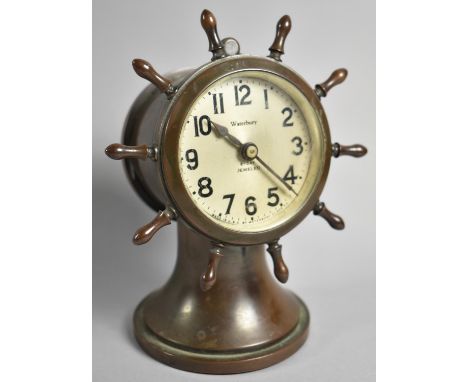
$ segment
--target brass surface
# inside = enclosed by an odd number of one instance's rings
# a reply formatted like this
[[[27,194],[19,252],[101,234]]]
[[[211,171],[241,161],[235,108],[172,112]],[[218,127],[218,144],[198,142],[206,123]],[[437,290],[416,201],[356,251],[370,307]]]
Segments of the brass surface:
[[[330,164],[331,150],[330,133],[325,113],[317,95],[297,73],[272,59],[253,56],[240,55],[221,59],[200,68],[182,83],[170,104],[163,123],[160,141],[160,162],[164,185],[170,200],[169,204],[173,206],[184,220],[193,228],[217,242],[234,245],[252,245],[271,242],[284,235],[300,223],[315,206],[326,182]],[[209,85],[223,76],[233,73],[238,73],[250,70],[269,73],[285,79],[301,92],[315,111],[321,131],[324,150],[321,160],[321,171],[315,182],[314,189],[308,194],[304,203],[290,219],[267,231],[255,232],[239,232],[225,228],[210,219],[199,210],[186,190],[181,175],[179,158],[178,154],[180,131],[185,121],[186,111],[199,94]]]
[[[259,369],[280,361],[295,352],[302,344],[307,336],[309,317],[306,307],[295,295],[281,287],[272,277],[266,262],[265,249],[263,245],[244,247],[227,246],[222,249],[224,256],[218,267],[217,282],[206,292],[199,287],[200,274],[204,271],[212,244],[210,240],[198,234],[183,223],[178,223],[178,257],[174,272],[165,286],[146,297],[137,309],[134,318],[134,327],[136,338],[145,351],[155,358],[174,367],[197,372],[222,374],[243,372]]]
[[[290,31],[292,26],[290,17],[288,15],[284,15],[277,23],[276,32],[275,38],[273,44],[269,47],[270,53],[269,57],[281,62],[281,57],[284,53],[284,46],[286,38]]]
[[[348,73],[346,69],[343,68],[335,70],[323,83],[316,85],[316,92],[319,97],[326,97],[329,91],[334,87],[344,82],[347,77]]]
[[[154,147],[158,148],[159,146],[162,121],[170,101],[165,94],[158,89],[155,85],[149,84],[139,95],[131,106],[124,125],[122,141],[125,145],[137,145],[143,142],[147,143]],[[164,210],[169,200],[162,181],[161,167],[154,161],[144,161],[133,159],[124,159],[124,167],[127,177],[133,188],[140,198],[151,208],[156,212]],[[165,74],[166,77],[176,86],[185,80],[194,70],[189,68],[188,70],[179,71]]]
[[[135,335],[141,346],[153,357],[172,366],[191,371],[222,374],[243,372],[266,367],[280,361],[295,352],[306,339],[309,320],[307,309],[303,303],[291,293],[284,290],[272,277],[266,263],[264,245],[241,247],[228,246],[210,262],[211,240],[188,228],[182,216],[178,221],[179,232],[179,254],[176,268],[169,282],[160,290],[153,293],[140,305],[135,314]],[[129,114],[125,125],[123,142],[128,145],[134,145],[144,141],[163,150],[168,148],[163,141],[167,117],[177,109],[170,109],[177,100],[177,95],[170,101],[155,85],[149,85],[136,100]],[[161,162],[124,159],[125,167],[131,183],[140,196],[155,210],[160,210],[173,203],[164,184]],[[193,80],[193,70],[165,75],[182,91],[187,83],[189,88],[196,88],[200,84]],[[324,112],[320,116],[328,144],[322,183],[325,181],[331,155],[331,145]],[[286,281],[285,268],[274,256],[274,266],[280,279]],[[208,332],[193,331],[198,327],[216,328],[218,322],[219,331],[216,338]],[[193,310],[189,316],[179,314],[190,306],[183,304],[192,301]],[[321,109],[320,103],[310,87],[309,96],[317,107]],[[237,65],[232,61],[225,69],[224,73],[235,70]],[[267,66],[279,65],[268,59],[254,58],[267,62]],[[199,68],[197,73],[202,73],[214,63]],[[201,275],[206,275],[207,285],[203,284]],[[201,341],[204,335],[212,339]],[[215,72],[218,77],[224,72]],[[220,345],[212,347],[215,342]],[[189,98],[185,106],[189,106]]]
[[[148,156],[148,145],[144,144],[136,146],[128,146],[116,143],[115,143],[108,146],[105,150],[106,155],[112,159],[119,160],[127,158],[141,159],[145,160]]]
[[[157,87],[160,91],[165,93],[169,96],[173,95],[174,89],[170,81],[164,77],[159,74],[153,67],[150,63],[142,59],[133,59],[132,65],[136,73],[141,77],[149,81]]]
[[[133,237],[133,243],[137,245],[141,245],[146,243],[163,227],[167,225],[171,224],[171,214],[167,211],[161,211],[153,220],[140,228],[136,232]]]
[[[282,283],[287,283],[289,276],[289,270],[284,261],[282,255],[282,246],[277,241],[268,244],[267,250],[270,254],[272,258],[274,266],[274,272],[276,279]]]
[[[152,82],[134,102],[125,122],[122,145],[116,144],[109,146],[105,153],[114,159],[124,159],[124,166],[130,182],[138,194],[150,207],[159,212],[155,219],[137,231],[134,237],[135,244],[144,244],[163,226],[178,218],[178,257],[173,274],[163,287],[147,296],[138,306],[134,316],[134,329],[137,340],[144,350],[153,357],[174,367],[195,372],[222,374],[246,372],[266,367],[282,360],[295,352],[304,342],[308,334],[309,314],[303,302],[273,279],[266,263],[265,242],[272,259],[275,276],[282,284],[289,278],[289,271],[283,259],[278,239],[299,224],[310,211],[324,218],[334,229],[344,229],[344,222],[340,217],[330,212],[319,198],[326,181],[332,156],[349,155],[357,157],[364,155],[367,149],[359,145],[348,146],[332,145],[327,119],[320,100],[332,88],[345,80],[347,73],[345,69],[336,70],[324,83],[317,85],[314,90],[297,73],[280,63],[286,38],[291,28],[290,16],[283,16],[277,24],[276,37],[270,49],[270,58],[241,55],[227,57],[223,44],[218,35],[216,19],[210,11],[204,10],[201,17],[201,24],[207,35],[214,61],[198,68],[167,74],[163,77],[146,61],[138,59],[133,61],[133,66],[138,75]],[[227,229],[207,218],[196,206],[185,190],[179,166],[178,152],[180,133],[187,111],[198,96],[210,85],[224,76],[249,71],[256,71],[274,75],[288,81],[290,86],[299,90],[315,113],[320,127],[320,144],[324,149],[319,156],[320,169],[305,201],[293,216],[267,231],[243,233]],[[248,143],[244,146],[246,158],[261,160],[254,144]],[[242,151],[239,140],[227,133],[223,135]],[[224,129],[218,128],[218,133],[222,135]],[[150,156],[153,160],[139,160]],[[237,54],[238,48],[230,53]]]
[[[212,288],[216,282],[217,278],[217,270],[220,261],[222,257],[222,246],[216,245],[210,250],[210,256],[207,268],[205,272],[203,272],[200,278],[200,287],[204,292]]]
[[[342,230],[345,228],[345,224],[342,218],[339,216],[333,213],[326,207],[325,203],[321,202],[320,202],[315,206],[313,211],[315,215],[319,215],[320,216],[333,228],[337,230]]]
[[[217,23],[216,19],[214,15],[211,11],[205,9],[201,15],[201,24],[207,36],[209,43],[209,49],[213,54],[212,61],[226,56],[222,42],[218,35],[217,28]]]
[[[363,156],[367,154],[367,148],[364,146],[360,144],[348,145],[342,145],[338,143],[334,143],[332,147],[332,153],[334,157],[346,156],[350,156],[358,158]]]

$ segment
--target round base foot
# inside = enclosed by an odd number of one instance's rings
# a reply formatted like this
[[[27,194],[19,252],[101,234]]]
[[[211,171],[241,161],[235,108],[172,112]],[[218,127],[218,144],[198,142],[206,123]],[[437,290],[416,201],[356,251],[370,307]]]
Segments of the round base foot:
[[[183,347],[153,333],[144,322],[143,312],[146,299],[141,302],[134,313],[134,333],[139,344],[150,356],[172,367],[193,372],[211,374],[232,374],[252,371],[268,367],[285,359],[298,350],[307,338],[309,323],[309,315],[306,305],[297,297],[299,305],[299,317],[297,325],[285,336],[274,342],[243,350],[226,352],[218,351],[202,351],[187,347]]]

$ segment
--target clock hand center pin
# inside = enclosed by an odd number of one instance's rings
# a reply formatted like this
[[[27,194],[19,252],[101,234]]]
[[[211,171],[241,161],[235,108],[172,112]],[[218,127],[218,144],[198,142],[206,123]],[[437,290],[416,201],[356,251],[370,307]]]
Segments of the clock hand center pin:
[[[205,374],[231,374],[258,370],[281,361],[295,352],[304,342],[308,332],[310,318],[307,308],[299,298],[274,284],[266,268],[264,244],[272,257],[276,279],[283,284],[288,280],[289,272],[282,256],[281,237],[298,225],[309,211],[322,218],[334,229],[344,229],[343,219],[331,212],[319,198],[327,179],[331,157],[362,157],[368,150],[362,145],[345,145],[329,142],[330,132],[320,100],[345,79],[348,71],[340,68],[313,89],[295,72],[280,63],[286,39],[291,29],[291,19],[286,14],[278,21],[274,40],[268,57],[240,55],[240,45],[232,37],[220,38],[214,14],[205,8],[201,15],[201,24],[208,38],[211,62],[190,69],[171,72],[165,77],[159,74],[149,62],[137,58],[132,63],[135,73],[153,84],[141,92],[131,108],[124,126],[122,142],[109,145],[104,152],[112,159],[123,160],[127,177],[137,194],[153,209],[160,211],[155,218],[136,232],[132,242],[137,245],[147,243],[159,229],[176,221],[178,230],[177,259],[173,273],[165,285],[147,296],[138,306],[133,317],[133,328],[138,344],[152,357],[173,367]],[[295,189],[300,190],[306,200],[293,203]],[[226,126],[210,122],[212,117]]]
[[[226,127],[211,121],[211,123],[217,135],[226,139],[237,148],[239,149],[242,157],[247,160],[256,160],[262,164],[265,169],[266,169],[278,180],[290,191],[294,193],[298,197],[298,193],[266,163],[258,156],[258,148],[255,144],[251,142],[243,143],[236,138],[236,137],[229,133],[229,131]]]

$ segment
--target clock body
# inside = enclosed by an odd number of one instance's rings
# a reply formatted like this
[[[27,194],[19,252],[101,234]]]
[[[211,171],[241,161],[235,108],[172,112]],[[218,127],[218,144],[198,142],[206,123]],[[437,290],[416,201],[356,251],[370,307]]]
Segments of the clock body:
[[[328,173],[331,154],[330,134],[326,117],[317,95],[297,73],[271,58],[237,55],[212,62],[197,69],[177,72],[165,76],[176,84],[178,91],[170,100],[154,86],[150,85],[141,93],[130,110],[124,130],[123,142],[127,145],[135,145],[139,142],[151,142],[157,151],[157,161],[141,161],[127,158],[125,165],[130,180],[139,195],[156,211],[169,206],[192,228],[220,243],[246,245],[265,243],[279,238],[293,228],[313,209],[323,188]],[[282,183],[256,159],[247,160],[241,156],[240,150],[218,134],[210,122],[223,125],[242,142],[254,144],[258,150],[258,156],[283,179]]]
[[[307,338],[309,317],[305,304],[273,279],[265,261],[265,243],[273,263],[273,271],[277,281],[286,283],[290,273],[283,259],[280,238],[295,227],[311,212],[324,218],[333,229],[344,229],[344,220],[331,212],[319,198],[327,179],[331,157],[349,156],[360,157],[367,153],[365,146],[331,143],[328,122],[320,101],[334,87],[346,79],[347,69],[338,69],[313,89],[293,70],[282,64],[285,40],[291,28],[291,20],[286,14],[277,22],[276,35],[268,57],[241,55],[238,41],[229,37],[222,40],[218,36],[216,19],[210,11],[204,10],[201,15],[201,24],[208,38],[212,61],[200,67],[161,75],[146,60],[136,59],[131,62],[136,73],[151,82],[139,95],[132,106],[125,122],[122,142],[108,145],[105,153],[113,159],[123,159],[127,175],[136,192],[157,214],[153,220],[138,229],[132,239],[136,245],[148,243],[158,230],[174,220],[178,221],[178,259],[172,275],[163,287],[147,296],[136,309],[133,322],[137,342],[153,357],[172,366],[191,371],[224,374],[255,370],[283,360],[297,350]]]

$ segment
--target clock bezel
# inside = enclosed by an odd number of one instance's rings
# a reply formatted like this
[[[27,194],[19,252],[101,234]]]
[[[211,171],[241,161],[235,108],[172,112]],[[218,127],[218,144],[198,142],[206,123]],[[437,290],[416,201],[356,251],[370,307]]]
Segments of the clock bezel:
[[[239,55],[218,60],[203,66],[194,72],[181,86],[172,100],[165,117],[162,126],[160,145],[160,163],[166,191],[172,202],[177,214],[181,217],[193,228],[199,232],[217,242],[234,245],[253,245],[271,242],[280,238],[299,224],[314,208],[324,187],[328,175],[332,151],[329,127],[325,112],[318,97],[313,90],[302,77],[291,69],[271,58],[243,55]],[[249,70],[262,71],[276,75],[288,81],[302,93],[316,112],[324,141],[324,154],[322,170],[313,192],[308,196],[300,209],[290,218],[281,224],[269,230],[253,232],[242,232],[226,228],[207,217],[195,204],[187,192],[182,179],[178,151],[180,133],[185,120],[186,112],[201,92],[214,82],[224,76]]]

